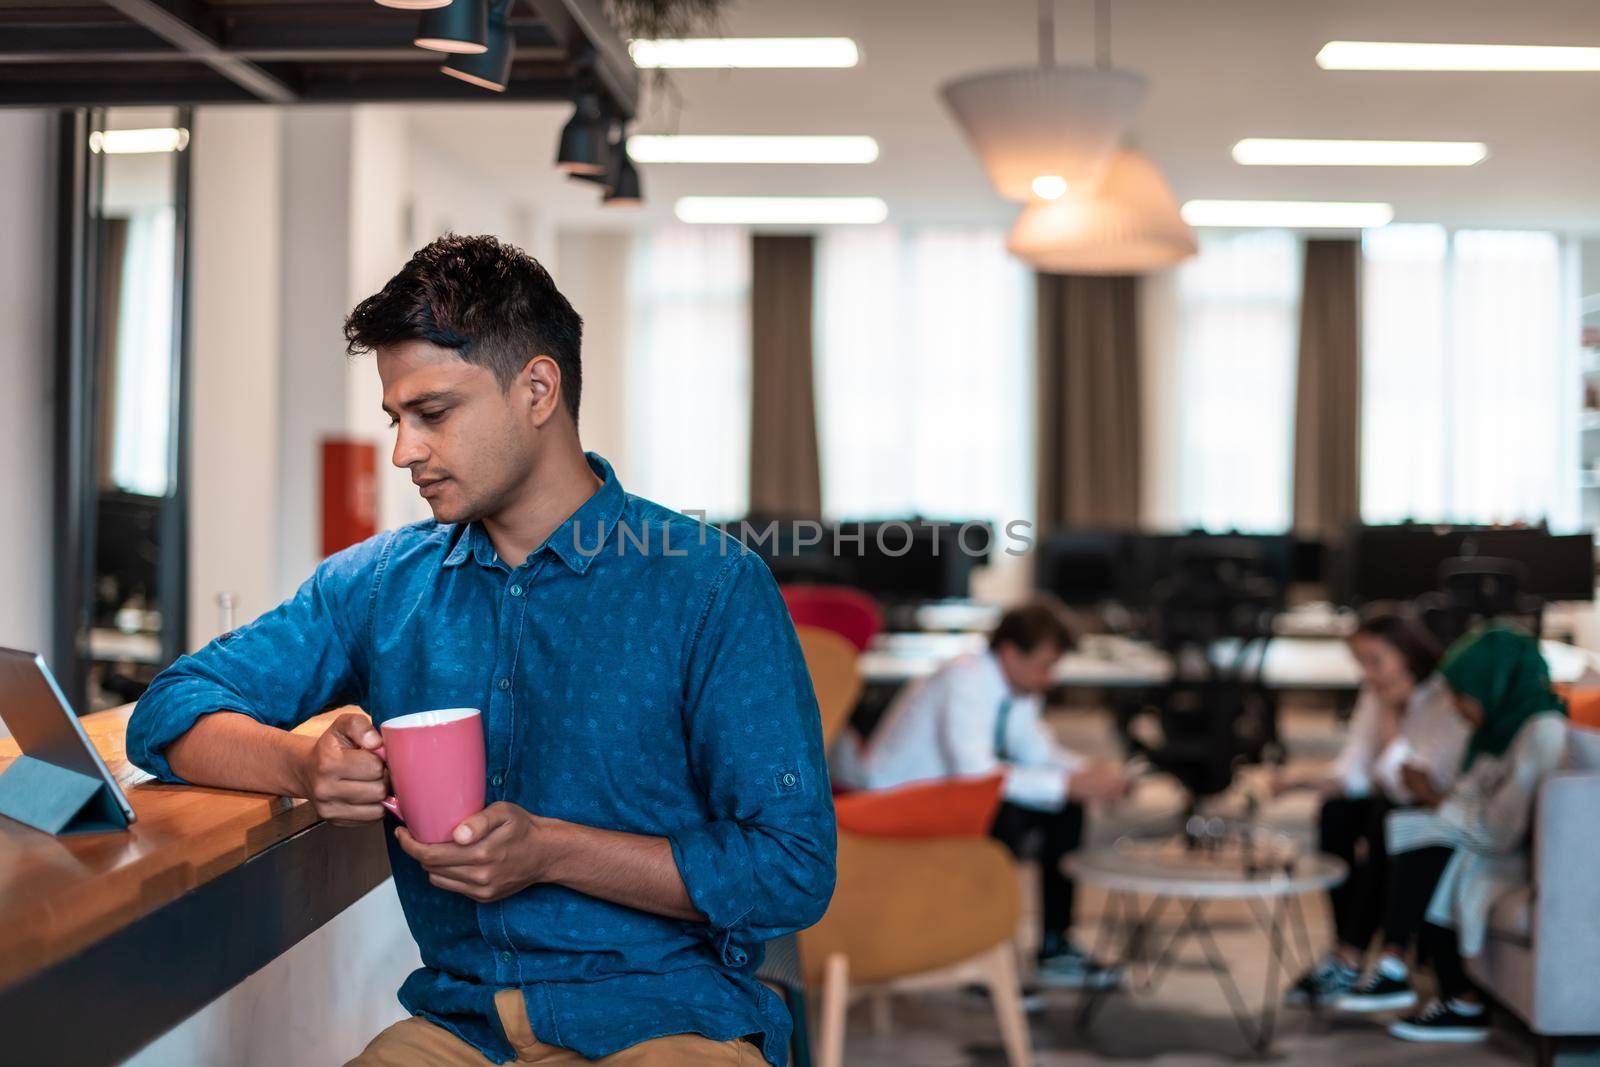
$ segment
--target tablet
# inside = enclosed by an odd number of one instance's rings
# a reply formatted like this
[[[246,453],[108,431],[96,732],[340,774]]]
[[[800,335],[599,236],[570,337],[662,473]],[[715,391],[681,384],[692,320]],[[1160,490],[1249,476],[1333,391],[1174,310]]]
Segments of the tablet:
[[[134,811],[65,698],[40,655],[0,647],[0,716],[22,752],[0,777],[0,813],[51,833],[122,829],[135,819]]]

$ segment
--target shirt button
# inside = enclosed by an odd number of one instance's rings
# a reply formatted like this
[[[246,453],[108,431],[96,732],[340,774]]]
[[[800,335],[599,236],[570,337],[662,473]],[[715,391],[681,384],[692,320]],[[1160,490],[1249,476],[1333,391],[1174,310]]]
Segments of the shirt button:
[[[498,788],[503,784],[504,778],[502,774],[497,773],[492,776],[491,782],[494,787]]]
[[[510,682],[508,678],[503,678],[498,681],[497,686],[499,690],[504,691],[510,688]]]
[[[787,787],[792,787],[796,784],[797,780],[796,776],[792,773],[785,773],[782,778],[783,785]]]
[[[512,960],[512,954],[507,951],[502,951],[499,956],[500,963],[509,964]]]
[[[513,597],[520,597],[523,593],[523,587],[519,584],[513,584],[510,589],[510,592]]]

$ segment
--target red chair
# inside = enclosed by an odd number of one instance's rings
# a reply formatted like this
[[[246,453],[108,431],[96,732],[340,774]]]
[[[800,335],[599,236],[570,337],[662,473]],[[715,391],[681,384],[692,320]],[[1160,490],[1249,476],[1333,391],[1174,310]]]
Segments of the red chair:
[[[876,634],[882,631],[884,624],[883,611],[872,597],[854,588],[828,585],[783,585],[781,591],[795,625],[813,626],[836,633],[846,638],[860,651],[865,651]]]

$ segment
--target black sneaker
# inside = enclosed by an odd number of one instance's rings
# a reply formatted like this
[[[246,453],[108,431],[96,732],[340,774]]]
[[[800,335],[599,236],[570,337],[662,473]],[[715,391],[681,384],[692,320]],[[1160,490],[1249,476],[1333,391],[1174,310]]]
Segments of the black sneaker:
[[[1355,987],[1360,978],[1359,972],[1346,964],[1337,956],[1330,954],[1303,975],[1285,991],[1285,1004],[1293,1006],[1306,1006],[1330,1003]]]
[[[1038,961],[1037,978],[1041,984],[1062,988],[1081,989],[1109,989],[1121,984],[1122,973],[1120,968],[1102,965],[1073,945],[1067,944],[1048,954],[1041,954]]]
[[[1391,1025],[1388,1032],[1395,1038],[1411,1041],[1456,1043],[1465,1044],[1485,1041],[1490,1034],[1489,1016],[1486,1009],[1481,1009],[1474,1015],[1465,1015],[1452,1008],[1449,1003],[1436,998],[1432,1000],[1419,1012]]]
[[[1343,1012],[1364,1013],[1403,1010],[1415,1007],[1418,997],[1407,979],[1393,979],[1375,968],[1367,977],[1349,991],[1334,999],[1334,1006]]]

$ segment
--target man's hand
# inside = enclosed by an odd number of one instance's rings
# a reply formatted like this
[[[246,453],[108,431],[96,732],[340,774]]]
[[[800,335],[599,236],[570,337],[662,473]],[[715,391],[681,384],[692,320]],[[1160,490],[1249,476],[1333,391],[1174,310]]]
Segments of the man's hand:
[[[1406,763],[1400,769],[1401,781],[1416,802],[1427,807],[1436,807],[1443,799],[1443,795],[1438,789],[1428,771],[1418,764]]]
[[[452,841],[434,844],[419,843],[403,825],[395,831],[401,848],[425,868],[433,885],[482,902],[491,902],[506,898],[531,885],[547,880],[547,862],[552,851],[540,837],[540,820],[516,805],[502,800],[465,819],[455,830]]]
[[[1122,798],[1129,790],[1129,782],[1121,767],[1110,763],[1097,763],[1072,772],[1068,778],[1068,795],[1074,800],[1110,800]]]
[[[309,798],[321,818],[339,825],[353,825],[381,820],[385,812],[381,804],[388,794],[385,763],[376,751],[382,748],[381,736],[366,717],[354,712],[340,716],[307,753],[302,769],[303,787],[301,794]]]

